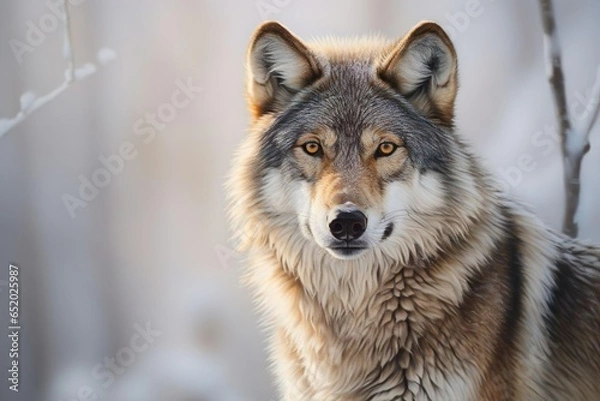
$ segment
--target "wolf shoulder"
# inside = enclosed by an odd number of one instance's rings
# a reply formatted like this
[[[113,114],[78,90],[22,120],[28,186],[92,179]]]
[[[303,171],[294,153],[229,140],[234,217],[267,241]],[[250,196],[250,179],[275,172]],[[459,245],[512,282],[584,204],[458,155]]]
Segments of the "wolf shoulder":
[[[561,242],[556,244],[558,251],[556,263],[552,272],[553,286],[549,294],[546,312],[543,317],[548,339],[548,358],[550,362],[545,385],[549,393],[558,399],[587,400],[597,400],[600,393],[600,248],[595,246],[563,236]]]

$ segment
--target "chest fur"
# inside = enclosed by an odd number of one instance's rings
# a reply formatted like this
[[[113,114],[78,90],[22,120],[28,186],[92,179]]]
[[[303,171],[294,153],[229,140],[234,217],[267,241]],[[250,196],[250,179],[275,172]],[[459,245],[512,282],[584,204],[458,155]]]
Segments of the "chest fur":
[[[431,273],[405,269],[382,284],[376,292],[355,303],[351,309],[337,309],[334,299],[329,299],[325,305],[318,298],[302,294],[293,308],[299,319],[293,324],[281,326],[278,346],[291,348],[285,353],[290,358],[282,363],[295,366],[294,371],[301,373],[300,381],[313,399],[326,400],[352,399],[387,400],[398,398],[406,400],[471,399],[478,381],[478,364],[486,362],[477,359],[483,355],[485,336],[480,336],[480,341],[476,340],[479,328],[465,323],[465,316],[461,316],[456,305],[465,301],[458,296],[441,298],[440,294],[454,294],[457,290],[451,280],[439,283],[426,276]]]

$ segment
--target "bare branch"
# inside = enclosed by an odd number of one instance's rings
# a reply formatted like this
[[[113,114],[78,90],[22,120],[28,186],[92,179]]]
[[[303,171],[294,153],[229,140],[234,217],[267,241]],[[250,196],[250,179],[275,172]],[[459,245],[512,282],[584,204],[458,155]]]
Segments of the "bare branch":
[[[571,125],[567,105],[560,47],[558,41],[552,4],[552,0],[540,0],[542,11],[542,22],[543,26],[547,73],[554,99],[557,117],[559,121],[559,134],[563,144],[566,140],[566,134],[570,131]]]
[[[96,67],[92,64],[87,64],[73,71],[74,81],[70,81],[67,77],[62,84],[43,96],[36,98],[34,94],[29,91],[21,96],[21,110],[16,116],[10,119],[0,119],[0,138],[9,131],[24,120],[31,114],[43,106],[59,96],[62,92],[66,91],[73,82],[80,80],[92,74],[96,71]]]
[[[565,196],[565,213],[563,221],[563,232],[568,235],[574,237],[578,236],[578,225],[576,218],[580,195],[580,175],[583,156],[589,151],[589,144],[586,133],[580,133],[573,130],[569,116],[565,91],[565,87],[560,48],[557,34],[552,2],[551,0],[540,0],[542,22],[544,33],[545,50],[548,78],[552,90],[557,117],[559,124],[559,133],[561,140],[561,148],[563,157]],[[598,111],[591,114],[589,125],[594,123]]]
[[[590,133],[595,124],[600,113],[600,65],[597,70],[596,78],[591,94],[590,98],[586,107],[586,118],[583,123],[583,132],[586,136],[586,139],[589,138]]]
[[[71,82],[75,80],[75,64],[74,53],[72,43],[71,24],[70,19],[69,4],[67,0],[64,0],[63,3],[64,22],[65,26],[64,31],[63,54],[65,58],[69,64],[66,73],[66,79]]]
[[[38,109],[56,98],[72,84],[96,72],[97,68],[93,63],[87,63],[78,68],[75,65],[75,59],[73,50],[68,1],[64,0],[64,24],[65,22],[64,34],[63,55],[68,63],[68,66],[65,72],[65,80],[57,87],[45,95],[36,98],[35,94],[31,92],[27,92],[22,95],[20,99],[20,110],[18,114],[10,119],[0,118],[0,138]],[[104,65],[113,60],[116,56],[113,50],[106,48],[102,48],[98,53],[97,57],[100,63]]]

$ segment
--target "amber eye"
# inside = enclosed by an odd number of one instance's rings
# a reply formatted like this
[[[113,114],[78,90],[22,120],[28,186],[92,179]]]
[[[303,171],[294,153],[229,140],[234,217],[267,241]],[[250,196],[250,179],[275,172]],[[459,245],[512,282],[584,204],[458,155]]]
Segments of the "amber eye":
[[[389,156],[395,152],[398,147],[399,146],[391,142],[384,142],[379,145],[375,154],[375,157],[382,157]]]
[[[320,154],[322,149],[321,150],[321,146],[318,142],[314,141],[309,141],[302,145],[303,150],[309,155],[314,156],[316,156]]]

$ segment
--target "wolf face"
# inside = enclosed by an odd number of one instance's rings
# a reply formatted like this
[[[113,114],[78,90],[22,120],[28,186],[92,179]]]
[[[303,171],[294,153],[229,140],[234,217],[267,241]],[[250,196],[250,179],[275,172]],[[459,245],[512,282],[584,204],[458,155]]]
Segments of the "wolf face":
[[[356,259],[371,249],[386,253],[427,246],[421,220],[427,218],[433,236],[446,225],[452,231],[452,225],[465,218],[454,213],[453,203],[470,201],[461,198],[474,184],[457,185],[458,177],[452,174],[468,167],[462,152],[462,146],[451,132],[457,81],[456,53],[449,39],[440,27],[430,21],[419,25],[398,42],[389,42],[374,38],[355,45],[352,52],[337,53],[338,46],[319,43],[307,46],[278,23],[268,23],[259,28],[252,39],[248,55],[248,94],[255,130],[251,138],[257,159],[248,169],[256,172],[252,186],[260,188],[256,203],[270,211],[267,217],[293,216],[304,237],[339,259]]]

